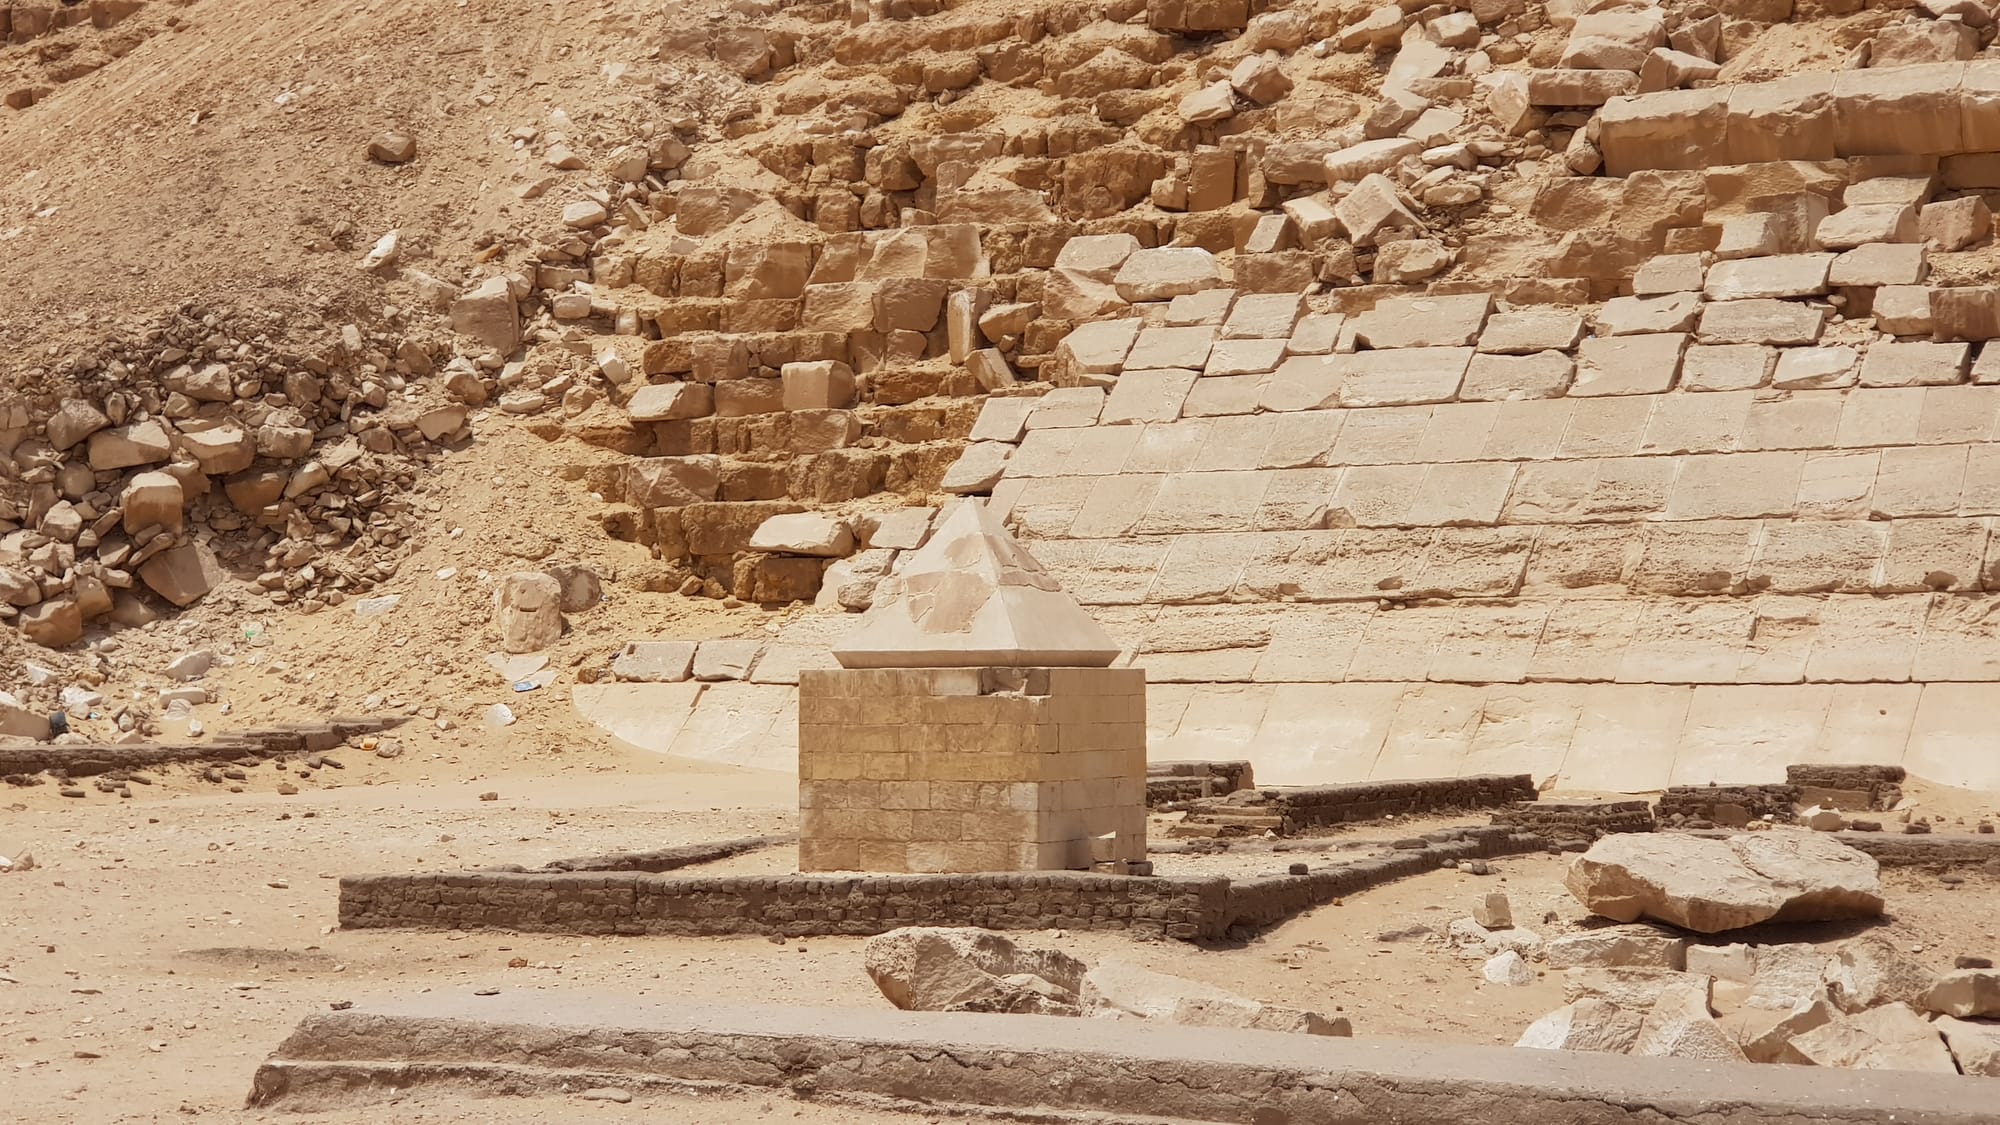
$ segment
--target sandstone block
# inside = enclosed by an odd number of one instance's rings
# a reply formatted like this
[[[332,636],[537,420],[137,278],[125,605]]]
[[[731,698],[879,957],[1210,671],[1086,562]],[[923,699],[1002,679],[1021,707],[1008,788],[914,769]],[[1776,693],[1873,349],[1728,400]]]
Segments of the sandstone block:
[[[1897,285],[1915,285],[1923,281],[1928,271],[1927,250],[1923,243],[1872,243],[1837,255],[1829,271],[1828,284],[1832,287],[1875,287]]]
[[[1058,361],[1065,369],[1081,373],[1098,374],[1112,374],[1120,370],[1143,325],[1143,321],[1136,319],[1121,319],[1080,325],[1066,336],[1058,346]]]
[[[1862,364],[1859,377],[1860,385],[1870,387],[1903,387],[1948,385],[1966,382],[1970,364],[1969,344],[1963,343],[1897,342],[1878,341],[1870,347]]]
[[[1648,260],[1633,276],[1633,291],[1635,296],[1645,297],[1684,292],[1699,292],[1703,289],[1707,267],[1704,255],[1698,253],[1658,255]]]
[[[242,471],[250,467],[257,454],[256,438],[239,424],[230,419],[200,430],[185,430],[178,436],[178,443],[200,466],[203,473],[210,475],[225,475]]]
[[[1700,310],[1702,300],[1700,293],[1678,293],[1654,297],[1618,297],[1605,302],[1593,316],[1593,326],[1599,336],[1618,336],[1651,333],[1686,332],[1693,328]],[[1719,263],[1717,269],[1730,265],[1736,263]]]
[[[1578,348],[1575,378],[1569,392],[1572,396],[1608,396],[1664,393],[1674,385],[1679,369],[1681,352],[1688,338],[1680,332],[1664,334],[1590,338],[1583,341]]]
[[[1593,12],[1577,17],[1560,58],[1560,66],[1567,67],[1639,71],[1651,51],[1664,45],[1667,39],[1664,21],[1656,11],[1611,10]]]
[[[1124,361],[1124,367],[1132,369],[1199,369],[1205,366],[1218,331],[1210,326],[1148,328],[1141,330]]]
[[[1111,282],[1127,259],[1142,248],[1137,238],[1129,234],[1078,235],[1065,242],[1055,261],[1054,266],[1095,280]]]
[[[1721,163],[1716,157],[1726,130],[1728,92],[1720,89],[1669,91],[1610,100],[1598,116],[1598,145],[1604,156],[1606,173],[1613,176],[1627,176],[1633,172],[1650,169],[1698,169]]]
[[[1937,1029],[1905,1003],[1894,1003],[1841,1017],[1790,1038],[1790,1048],[1811,1065],[1857,1069],[1889,1069],[1956,1073],[1957,1069]]]
[[[2000,1023],[1968,1021],[1950,1017],[1941,1017],[1932,1023],[1943,1037],[1962,1074],[1975,1076],[2000,1077]]]
[[[1561,351],[1549,350],[1525,355],[1499,355],[1480,353],[1472,358],[1458,393],[1460,401],[1508,401],[1561,397],[1568,389],[1574,376],[1574,361]]]
[[[632,395],[626,406],[628,416],[635,422],[648,423],[706,417],[714,412],[712,384],[689,382],[672,382],[642,386]]]
[[[561,608],[562,584],[549,574],[538,572],[518,572],[505,576],[496,588],[494,598],[494,620],[502,650],[511,653],[540,652],[560,640],[563,626]]]
[[[853,552],[855,544],[851,528],[846,521],[820,514],[808,512],[773,516],[765,520],[752,535],[748,549],[761,552],[831,558],[843,557]]]
[[[1741,1061],[1745,1056],[1734,1040],[1711,1016],[1708,989],[1683,986],[1664,991],[1644,1017],[1630,1053],[1637,1056],[1685,1058],[1724,1061]]]
[[[88,457],[91,468],[99,471],[120,469],[166,461],[171,454],[171,442],[163,425],[157,420],[148,420],[92,433],[89,438]]]
[[[1824,389],[1851,386],[1855,384],[1858,354],[1854,348],[1842,346],[1785,348],[1779,352],[1772,386],[1777,389],[1790,390]]]
[[[1921,1010],[1959,1018],[2000,1016],[2000,973],[1990,969],[1968,969],[1953,971],[1938,978],[1932,986],[1916,999],[1916,1006]]]
[[[1720,841],[1690,837],[1620,835],[1603,838],[1573,864],[1565,884],[1592,911],[1625,923],[1648,917],[1702,933],[1714,933],[1771,920],[1808,921],[1877,916],[1883,908],[1876,860],[1812,832],[1775,830]]]
[[[1711,302],[1704,307],[1697,329],[1697,339],[1704,344],[1763,344],[1785,346],[1806,345],[1818,342],[1827,312],[1823,307],[1771,299]]]
[[[845,409],[855,403],[855,380],[851,368],[845,363],[835,360],[808,361],[783,364],[780,372],[783,407],[789,411],[835,409]]]
[[[1817,296],[1827,292],[1829,271],[1836,257],[1830,253],[1780,255],[1718,262],[1709,270],[1704,291],[1709,300],[1720,301],[1762,298],[1783,298]]]
[[[1468,347],[1449,348],[1406,348],[1359,352],[1342,358],[1338,401],[1343,407],[1354,408],[1446,402],[1455,397],[1474,352]]]
[[[1387,171],[1406,157],[1417,155],[1424,147],[1418,142],[1404,137],[1387,137],[1366,141],[1328,154],[1323,161],[1324,179],[1330,184],[1357,183],[1370,175]]]
[[[1642,1016],[1604,1000],[1585,997],[1538,1019],[1525,1030],[1514,1046],[1522,1048],[1579,1051],[1619,1054],[1627,1053],[1637,1039]]]
[[[1924,205],[1919,214],[1919,233],[1924,241],[1946,252],[1963,250],[1986,240],[1992,231],[1992,213],[1980,196],[1973,195]]]
[[[1935,327],[1930,288],[1920,285],[1886,285],[1875,289],[1870,310],[1878,330],[1897,336],[1931,335]]]
[[[1916,208],[1905,204],[1866,204],[1844,208],[1821,221],[1814,235],[1817,245],[1826,250],[1847,250],[1871,243],[1911,243],[1920,241],[1919,227]]]
[[[621,682],[652,683],[684,682],[691,677],[696,644],[690,641],[636,641],[627,643],[613,658],[611,668],[613,676]]]
[[[57,648],[66,647],[81,639],[83,630],[83,615],[76,598],[66,596],[47,599],[20,610],[17,619],[21,633],[29,640],[44,647]]]
[[[1932,290],[1931,297],[1934,336],[1941,341],[1960,340],[1978,342],[2000,337],[2000,286],[1968,286]]]
[[[453,331],[472,338],[503,355],[511,354],[520,344],[520,330],[518,308],[505,278],[492,277],[451,303],[449,318]]]
[[[1459,295],[1388,298],[1353,320],[1355,343],[1370,349],[1469,347],[1477,340],[1493,308],[1491,294],[1476,293]]]
[[[1192,246],[1137,250],[1120,266],[1113,283],[1119,296],[1128,302],[1159,301],[1219,286],[1220,278],[1215,258],[1209,251]]]
[[[1393,181],[1378,173],[1366,176],[1336,204],[1334,210],[1342,228],[1356,247],[1375,245],[1384,233],[1391,230],[1420,232],[1425,229],[1423,223],[1405,204]]]
[[[1960,88],[1967,69],[1964,64],[1949,63],[1906,67],[1847,70],[1836,75],[1832,95],[1835,124],[1835,155],[1848,157],[1878,155],[1940,155],[1965,151]]]
[[[1689,391],[1727,391],[1751,389],[1763,386],[1770,377],[1781,353],[1770,347],[1746,344],[1728,345],[1695,344],[1688,347],[1683,357],[1681,387]]]
[[[871,937],[863,946],[864,969],[889,1001],[902,1010],[1008,1012],[1053,1015],[1079,1015],[1077,994],[1088,966],[1059,950],[1024,947],[997,933],[974,929],[910,927]]]
[[[1759,258],[1780,253],[1783,249],[1782,231],[1778,217],[1765,211],[1727,217],[1721,225],[1714,254],[1718,261]]]
[[[128,533],[155,526],[178,533],[183,525],[184,489],[179,479],[169,473],[156,471],[136,474],[127,485],[121,499],[123,510],[123,526]]]
[[[46,432],[49,444],[57,451],[65,451],[111,424],[110,419],[89,402],[81,399],[69,398],[62,401],[46,422]]]
[[[176,606],[186,606],[198,600],[224,580],[225,575],[211,550],[204,544],[191,543],[162,552],[139,567],[139,576],[149,588]]]
[[[1609,69],[1562,68],[1532,70],[1527,74],[1526,99],[1529,105],[1541,107],[1585,107],[1602,106],[1622,96],[1636,93],[1640,86],[1636,70]]]
[[[1618,925],[1552,939],[1545,946],[1545,961],[1551,969],[1565,969],[1577,967],[1639,967],[1680,971],[1686,969],[1689,939],[1663,927],[1648,925]]]

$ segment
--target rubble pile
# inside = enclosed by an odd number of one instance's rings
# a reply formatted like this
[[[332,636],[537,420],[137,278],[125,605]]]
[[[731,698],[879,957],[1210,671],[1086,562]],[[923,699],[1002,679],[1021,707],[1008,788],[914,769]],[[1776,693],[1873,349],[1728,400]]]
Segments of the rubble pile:
[[[27,639],[49,647],[67,646],[98,618],[133,626],[200,600],[233,574],[249,581],[267,602],[311,612],[367,592],[394,576],[424,511],[418,494],[425,459],[469,434],[466,407],[449,401],[436,386],[432,339],[407,326],[366,333],[353,323],[309,335],[289,332],[280,318],[187,307],[87,353],[68,357],[0,402],[0,618],[15,621]]]

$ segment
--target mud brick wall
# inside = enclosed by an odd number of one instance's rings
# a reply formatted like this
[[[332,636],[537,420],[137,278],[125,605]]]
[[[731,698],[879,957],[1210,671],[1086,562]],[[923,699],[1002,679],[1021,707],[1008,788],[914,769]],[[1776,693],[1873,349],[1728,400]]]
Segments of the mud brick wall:
[[[1481,775],[1447,779],[1370,782],[1264,791],[1265,802],[1284,819],[1284,834],[1292,835],[1310,827],[1378,819],[1391,814],[1400,815],[1448,810],[1504,807],[1516,801],[1534,801],[1538,794],[1529,774]]]
[[[1191,940],[1220,933],[1226,923],[1230,881],[1220,878],[1139,878],[1063,872],[935,875],[728,877],[708,878],[637,873],[567,874],[477,872],[473,873],[355,876],[340,880],[339,918],[342,928],[491,929],[597,935],[870,935],[909,925],[970,926],[1000,930],[1057,928],[1118,931]]]
[[[1227,917],[1221,932],[1232,926],[1259,928],[1271,926],[1305,910],[1381,885],[1441,868],[1448,861],[1488,858],[1546,850],[1550,845],[1548,838],[1504,828],[1487,827],[1450,830],[1424,836],[1425,846],[1337,864],[1300,875],[1287,875],[1237,881],[1229,887]]]
[[[1493,815],[1492,824],[1560,839],[1596,839],[1609,833],[1652,832],[1658,827],[1650,804],[1644,800],[1585,801],[1581,800],[1539,800],[1521,803]]]
[[[247,757],[262,758],[331,750],[343,745],[348,738],[389,729],[405,721],[401,716],[339,717],[320,723],[226,733],[204,743],[174,744],[103,744],[50,742],[0,746],[0,777],[24,779],[43,772],[69,777],[85,777],[179,763],[224,762]]]
[[[1753,820],[1769,816],[1775,823],[1792,823],[1796,806],[1801,795],[1799,786],[1792,784],[1677,786],[1664,791],[1658,802],[1657,815],[1662,821],[1674,816],[1716,821],[1718,807],[1732,805],[1744,809]]]
[[[1179,761],[1150,763],[1147,768],[1146,799],[1148,807],[1156,809],[1204,797],[1224,795],[1254,786],[1254,775],[1249,761],[1230,761]]]
[[[1891,765],[1835,765],[1795,764],[1787,767],[1787,781],[1801,789],[1801,800],[1812,803],[1831,798],[1840,808],[1885,811],[1894,807],[1902,798],[1901,782],[1907,777],[1903,767]]]
[[[1884,867],[1931,867],[1940,868],[1996,865],[1989,869],[2000,876],[2000,835],[1932,834],[1909,836],[1899,834],[1842,832],[1836,837],[1841,843],[1871,855]]]

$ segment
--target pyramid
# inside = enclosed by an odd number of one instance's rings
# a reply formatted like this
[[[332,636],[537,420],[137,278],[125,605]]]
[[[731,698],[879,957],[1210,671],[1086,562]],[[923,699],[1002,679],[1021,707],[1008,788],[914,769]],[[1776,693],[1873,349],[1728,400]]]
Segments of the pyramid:
[[[832,648],[837,661],[845,668],[1018,667],[1106,667],[1119,655],[1120,645],[1037,563],[979,501],[967,498],[948,512],[925,546],[906,558],[895,575],[878,585],[873,606],[856,629]]]

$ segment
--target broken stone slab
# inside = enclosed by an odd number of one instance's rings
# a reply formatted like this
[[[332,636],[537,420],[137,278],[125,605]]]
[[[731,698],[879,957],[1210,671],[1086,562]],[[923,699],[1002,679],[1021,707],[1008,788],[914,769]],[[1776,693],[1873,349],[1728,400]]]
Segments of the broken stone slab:
[[[1494,305],[1490,293],[1469,294],[1385,299],[1353,319],[1353,335],[1357,346],[1370,349],[1469,347],[1475,343]]]
[[[1698,989],[1705,997],[1713,982],[1710,977],[1669,969],[1638,966],[1585,966],[1565,970],[1563,988],[1566,1003],[1585,998],[1601,999],[1627,1009],[1642,1012],[1650,1008],[1662,993],[1674,989]]]
[[[842,557],[853,552],[856,540],[847,521],[812,512],[770,516],[753,532],[748,547],[751,551],[827,558]]]
[[[1101,235],[1082,235],[1070,238],[1058,253],[1053,268],[1066,270],[1109,284],[1127,260],[1143,248],[1137,238],[1130,234],[1105,234]]]
[[[1823,250],[1849,250],[1871,243],[1914,243],[1921,240],[1916,208],[1906,204],[1864,204],[1845,208],[1821,221],[1814,233],[1815,242]]]
[[[1072,1016],[1082,1014],[1077,995],[1089,967],[1060,950],[1022,945],[991,931],[969,928],[908,927],[873,936],[863,944],[863,967],[887,1000],[902,1010],[991,1012]]]
[[[1950,1017],[1941,1017],[1932,1022],[1943,1038],[1961,1073],[1973,1076],[2000,1077],[2000,1022],[1972,1021]]]
[[[1331,184],[1358,183],[1369,175],[1388,171],[1406,157],[1419,154],[1424,146],[1418,141],[1403,137],[1387,137],[1363,142],[1326,155],[1323,162],[1326,181]]]
[[[2000,971],[1989,969],[1963,969],[1942,975],[1916,999],[1915,1006],[1923,1010],[1957,1018],[1990,1017],[2000,1016]]]
[[[1462,960],[1486,960],[1503,952],[1512,951],[1527,957],[1535,955],[1544,944],[1539,934],[1521,927],[1488,930],[1469,917],[1453,920],[1447,928],[1446,942]]]
[[[996,441],[978,441],[965,446],[959,457],[941,478],[939,489],[954,495],[989,493],[1004,475],[1014,447],[1010,444]]]
[[[1244,1002],[1244,998],[1216,986],[1152,971],[1116,958],[1105,958],[1089,969],[1082,978],[1078,991],[1085,1016],[1120,1016],[1171,1021],[1180,1005],[1187,1000],[1209,1000],[1224,1003]]]
[[[1527,73],[1525,95],[1527,105],[1539,107],[1589,107],[1602,106],[1621,96],[1636,93],[1640,84],[1636,71],[1619,69],[1551,68],[1531,70]]]
[[[1378,173],[1366,176],[1335,205],[1334,211],[1341,227],[1356,248],[1377,245],[1389,231],[1402,231],[1420,234],[1427,228],[1405,201],[1394,181]]]
[[[1550,939],[1545,948],[1545,961],[1550,968],[1563,969],[1578,967],[1627,967],[1686,970],[1690,939],[1663,927],[1644,924],[1611,926]]]
[[[1170,1017],[1172,1023],[1190,1026],[1239,1028],[1301,1034],[1352,1037],[1352,1023],[1345,1017],[1329,1017],[1317,1012],[1267,1004],[1247,999],[1185,996],[1178,1000]]]
[[[1538,1019],[1526,1029],[1514,1045],[1521,1048],[1622,1054],[1628,1052],[1637,1039],[1642,1019],[1641,1015],[1596,997],[1583,997]]]
[[[1824,389],[1852,386],[1856,382],[1858,354],[1854,348],[1843,346],[1790,347],[1778,351],[1776,367],[1771,382],[1775,389],[1795,390]]]
[[[945,514],[924,547],[906,556],[899,571],[878,584],[872,607],[858,628],[832,646],[836,659],[847,668],[1109,666],[1122,649],[1008,533],[998,518],[977,500],[962,500]]]
[[[1082,373],[1097,374],[1116,373],[1122,365],[1145,322],[1135,318],[1093,322],[1078,326],[1067,335],[1058,346],[1059,362],[1062,367]]]
[[[1618,834],[1602,838],[1572,864],[1565,883],[1575,897],[1593,912],[1626,923],[1646,917],[1702,933],[1715,933],[1768,921],[1817,921],[1879,916],[1884,906],[1875,859],[1811,831],[1779,829],[1720,840],[1660,834]]]
[[[1960,251],[1985,241],[1992,232],[1992,215],[1983,198],[1977,195],[1970,195],[1960,198],[1926,204],[1919,213],[1919,234],[1925,242],[1944,252]]]
[[[1436,239],[1402,239],[1387,243],[1379,248],[1373,271],[1373,281],[1382,284],[1408,284],[1425,280],[1435,276],[1451,266],[1455,259],[1455,254]]]
[[[1809,1064],[1827,1067],[1910,1070],[1957,1074],[1957,1068],[1939,1030],[1907,1004],[1898,1002],[1843,1015],[1818,1027],[1790,1037],[1790,1047]]]
[[[634,422],[648,423],[705,417],[714,412],[712,385],[698,382],[675,382],[646,385],[637,390],[627,402],[627,413]]]
[[[1792,1047],[1791,1040],[1796,1036],[1831,1022],[1840,1016],[1839,1010],[1822,991],[1795,1004],[1783,1018],[1767,1028],[1745,1037],[1742,1044],[1747,1057],[1753,1062],[1809,1065],[1809,1061]]]
[[[1647,297],[1617,297],[1605,302],[1593,316],[1593,325],[1598,336],[1619,336],[1660,333],[1685,333],[1694,327],[1702,305],[1702,296],[1698,291]],[[1734,263],[1718,263],[1716,272]]]
[[[1487,318],[1478,336],[1477,350],[1482,354],[1527,355],[1550,350],[1563,351],[1575,348],[1582,335],[1583,316],[1573,311],[1558,309],[1526,309],[1496,313]]]
[[[1722,301],[1758,298],[1790,298],[1822,295],[1828,291],[1829,272],[1836,256],[1830,253],[1788,254],[1717,262],[1708,272],[1704,291],[1709,300]]]
[[[1743,1061],[1745,1056],[1737,1044],[1713,1017],[1710,1010],[1708,988],[1683,984],[1670,987],[1662,991],[1644,1017],[1630,1053],[1636,1056],[1685,1058],[1721,1061]]]
[[[1646,297],[1681,292],[1701,292],[1704,286],[1707,268],[1704,254],[1698,253],[1659,255],[1647,260],[1633,276],[1633,291],[1635,296]]]
[[[1114,279],[1114,285],[1120,297],[1129,302],[1166,301],[1174,297],[1216,287],[1220,284],[1219,270],[1213,253],[1197,247],[1168,247],[1135,251],[1120,266]]]
[[[705,682],[749,679],[754,665],[764,647],[764,642],[752,639],[713,639],[699,642],[692,669],[693,679]]]
[[[687,681],[691,675],[697,645],[691,641],[636,641],[625,644],[613,658],[611,668],[614,678],[622,682],[645,683],[673,683]]]
[[[1026,422],[1035,407],[1036,398],[1031,396],[990,396],[985,400],[968,438],[974,442],[998,442],[1017,444],[1025,434]]]

